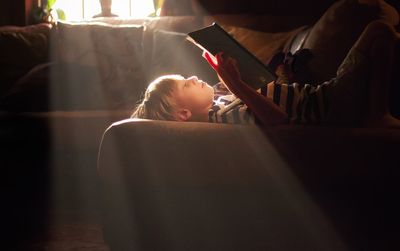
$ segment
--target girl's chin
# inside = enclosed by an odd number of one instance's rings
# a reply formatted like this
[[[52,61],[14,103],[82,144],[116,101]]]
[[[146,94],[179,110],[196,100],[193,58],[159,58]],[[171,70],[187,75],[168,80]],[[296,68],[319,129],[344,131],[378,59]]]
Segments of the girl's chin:
[[[214,94],[214,88],[210,86],[207,86],[207,88],[209,88],[211,93],[212,93],[213,96]]]

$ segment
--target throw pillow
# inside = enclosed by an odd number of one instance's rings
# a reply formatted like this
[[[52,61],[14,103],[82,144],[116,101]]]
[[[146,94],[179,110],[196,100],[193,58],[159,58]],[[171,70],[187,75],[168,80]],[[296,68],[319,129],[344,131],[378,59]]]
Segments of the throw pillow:
[[[144,59],[144,65],[151,65],[151,59],[153,54],[154,36],[154,32],[157,30],[171,31],[181,33],[187,33],[194,30],[198,29],[202,27],[202,23],[200,18],[193,16],[166,16],[162,17],[153,18],[144,24],[145,27],[143,35]]]
[[[334,77],[337,69],[345,57],[352,46],[358,38],[366,26],[372,21],[378,19],[386,20],[388,22],[393,22],[397,18],[393,18],[393,13],[389,14],[392,10],[385,4],[385,8],[381,8],[380,0],[368,0],[371,4],[361,4],[356,0],[340,0],[332,5],[317,22],[313,27],[303,47],[311,50],[313,57],[309,63],[309,68],[313,76],[309,80],[310,84],[319,84]]]
[[[56,41],[57,39],[57,58],[60,64],[63,68],[59,71],[60,75],[57,81],[64,81],[63,85],[55,85],[62,89],[57,90],[53,93],[59,93],[61,99],[71,101],[65,104],[65,108],[82,109],[102,109],[106,108],[117,109],[131,108],[139,98],[140,92],[145,84],[143,64],[143,49],[142,44],[143,26],[137,25],[122,25],[114,26],[97,23],[83,24],[59,23],[57,26]]]

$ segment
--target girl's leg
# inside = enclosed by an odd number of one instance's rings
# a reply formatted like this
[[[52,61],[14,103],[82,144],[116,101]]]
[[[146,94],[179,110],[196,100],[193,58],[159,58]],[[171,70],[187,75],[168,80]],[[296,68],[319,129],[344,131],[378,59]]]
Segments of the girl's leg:
[[[384,23],[376,21],[378,22],[373,22],[368,25],[354,46],[361,52],[368,57],[370,68],[368,83],[368,109],[365,122],[367,126],[386,127],[400,127],[400,121],[391,116],[389,110],[389,88],[391,83],[391,79],[393,63],[393,59],[395,43],[399,42],[399,37],[394,28]]]

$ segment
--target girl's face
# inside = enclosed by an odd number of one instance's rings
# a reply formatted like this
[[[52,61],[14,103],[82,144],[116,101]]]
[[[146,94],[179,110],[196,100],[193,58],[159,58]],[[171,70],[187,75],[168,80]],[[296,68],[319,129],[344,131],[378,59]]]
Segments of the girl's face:
[[[214,91],[212,87],[195,76],[189,77],[190,78],[176,80],[176,84],[175,97],[177,103],[182,109],[186,109],[190,110],[193,115],[199,115],[208,114],[209,110],[212,106],[214,95]]]

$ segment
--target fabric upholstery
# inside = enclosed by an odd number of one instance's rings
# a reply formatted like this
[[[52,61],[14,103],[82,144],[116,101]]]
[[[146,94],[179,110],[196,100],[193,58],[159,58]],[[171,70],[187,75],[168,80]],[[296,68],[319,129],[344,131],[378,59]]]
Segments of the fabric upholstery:
[[[256,250],[295,250],[301,247],[307,250],[375,250],[384,245],[396,245],[397,239],[392,240],[385,234],[397,232],[398,205],[392,196],[399,191],[396,152],[400,137],[399,130],[337,128],[306,126],[281,126],[265,128],[264,132],[254,126],[142,120],[128,120],[115,122],[104,134],[99,154],[98,170],[102,183],[105,238],[112,249],[167,250]],[[382,218],[380,213],[388,213],[390,217]],[[373,241],[367,236],[374,236]]]
[[[280,250],[291,250],[301,247],[308,250],[344,250],[344,246],[317,209],[308,199],[294,177],[287,168],[286,162],[259,128],[252,126],[236,126],[220,124],[135,120],[125,120],[112,125],[104,135],[99,155],[98,171],[102,180],[105,230],[105,237],[112,249],[125,250],[263,250],[267,249]],[[320,233],[317,239],[324,242],[315,241],[315,234]]]
[[[66,96],[73,103],[65,105],[67,109],[118,109],[122,108],[133,107],[137,99],[141,89],[145,86],[144,79],[143,50],[142,42],[143,30],[143,26],[136,25],[124,25],[116,26],[100,24],[79,24],[59,23],[57,27],[57,34],[56,38],[57,46],[57,59],[61,66],[59,80],[67,82],[60,86],[61,90],[54,90],[55,93],[59,93]],[[55,98],[66,99],[61,96]],[[74,100],[76,96],[79,100]],[[74,107],[67,107],[70,105]]]
[[[187,33],[194,30],[198,29],[202,27],[202,21],[200,18],[193,16],[177,16],[173,17],[164,17],[154,18],[148,22],[144,24],[145,28],[143,36],[144,58],[144,65],[146,65],[149,71],[150,76],[147,77],[147,82],[151,81],[153,77],[151,74],[151,69],[147,66],[151,65],[151,63],[153,52],[153,46],[155,42],[153,41],[154,37],[153,35],[155,30],[171,31],[179,33]]]

